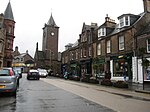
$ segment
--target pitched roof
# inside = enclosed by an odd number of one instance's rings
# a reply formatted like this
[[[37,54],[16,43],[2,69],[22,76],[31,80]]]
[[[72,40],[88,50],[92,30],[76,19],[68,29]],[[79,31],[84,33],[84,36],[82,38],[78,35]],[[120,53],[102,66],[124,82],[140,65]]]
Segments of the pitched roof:
[[[94,29],[98,28],[97,24],[93,25],[87,25],[84,23],[83,22],[82,32],[80,33],[87,31],[92,29],[90,28],[94,28]]]
[[[55,22],[53,18],[52,13],[50,17],[50,18],[47,24],[51,26],[58,27]]]
[[[10,2],[9,2],[6,9],[4,13],[4,19],[7,19],[15,21],[14,20],[13,11],[12,10]]]
[[[137,34],[136,36],[140,36],[146,34],[150,34],[150,21],[145,28],[141,29],[142,30],[138,33]]]
[[[121,28],[120,30],[119,26],[119,22],[118,25],[117,23],[113,31],[111,31],[113,32],[108,35],[112,35],[127,29],[132,27],[133,26],[143,17],[145,13],[142,13],[138,15],[130,14],[124,14],[118,17],[119,18],[125,15],[129,15],[135,18],[137,18],[133,20],[133,19],[129,21],[132,21],[130,26]]]

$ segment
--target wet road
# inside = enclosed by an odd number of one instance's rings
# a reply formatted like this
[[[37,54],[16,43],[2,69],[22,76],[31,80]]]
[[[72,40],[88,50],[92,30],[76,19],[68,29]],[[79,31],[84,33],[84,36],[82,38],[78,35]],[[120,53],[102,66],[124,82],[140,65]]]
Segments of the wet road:
[[[122,89],[111,87],[104,86],[93,84],[78,82],[76,81],[64,80],[56,78],[51,77],[48,79],[41,79],[44,81],[55,86],[63,89],[70,92],[82,97],[89,100],[90,101],[96,102],[96,103],[112,109],[112,110],[116,110],[118,112],[150,112],[150,94],[140,93],[126,89]]]
[[[42,80],[37,81],[35,80],[26,80],[26,76],[24,74],[23,77],[20,81],[20,86],[16,97],[9,96],[5,95],[0,95],[0,112],[113,112],[113,110],[83,98],[70,92],[66,91],[55,86],[51,84],[47,83]]]

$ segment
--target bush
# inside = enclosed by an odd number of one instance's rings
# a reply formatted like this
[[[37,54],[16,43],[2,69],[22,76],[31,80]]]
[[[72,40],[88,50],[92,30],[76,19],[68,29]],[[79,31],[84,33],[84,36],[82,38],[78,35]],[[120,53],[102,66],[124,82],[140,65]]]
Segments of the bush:
[[[116,81],[118,82],[114,82],[113,86],[115,87],[122,88],[128,88],[128,86],[127,82],[123,81]]]
[[[112,86],[113,84],[110,79],[103,79],[101,83],[101,85]]]

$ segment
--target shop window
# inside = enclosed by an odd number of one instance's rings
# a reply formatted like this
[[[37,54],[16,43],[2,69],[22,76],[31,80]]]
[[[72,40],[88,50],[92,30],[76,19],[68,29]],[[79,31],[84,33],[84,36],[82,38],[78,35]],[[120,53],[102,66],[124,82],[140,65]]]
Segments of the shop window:
[[[128,71],[127,68],[128,62],[124,62],[126,61],[123,59],[119,59],[115,61],[114,62],[114,76],[117,77],[124,77],[125,75],[128,76],[127,71]]]
[[[150,82],[150,65],[146,70],[146,74],[145,75],[147,76],[144,76],[144,80],[149,80]]]

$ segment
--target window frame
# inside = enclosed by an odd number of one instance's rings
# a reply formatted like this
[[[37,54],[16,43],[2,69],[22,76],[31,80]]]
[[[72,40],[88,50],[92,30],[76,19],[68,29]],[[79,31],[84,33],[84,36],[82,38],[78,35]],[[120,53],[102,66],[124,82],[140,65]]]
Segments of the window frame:
[[[150,39],[148,39],[146,40],[147,46],[147,53],[150,53]],[[148,43],[148,41],[149,41],[149,42]]]
[[[89,57],[92,56],[92,48],[93,47],[89,46]]]
[[[124,16],[123,17],[119,19],[119,27],[122,28],[126,26],[130,26],[130,16],[128,15]],[[127,24],[126,25],[126,23],[127,23]]]
[[[104,27],[100,28],[98,30],[98,38],[103,37],[101,36],[106,36],[106,28]]]
[[[97,48],[97,54],[98,56],[101,55],[101,43],[98,43]]]
[[[122,36],[119,36],[118,41],[119,47],[119,51],[126,49],[125,48],[125,38],[122,34]]]
[[[106,45],[106,53],[111,53],[111,41],[109,40],[107,40]]]

